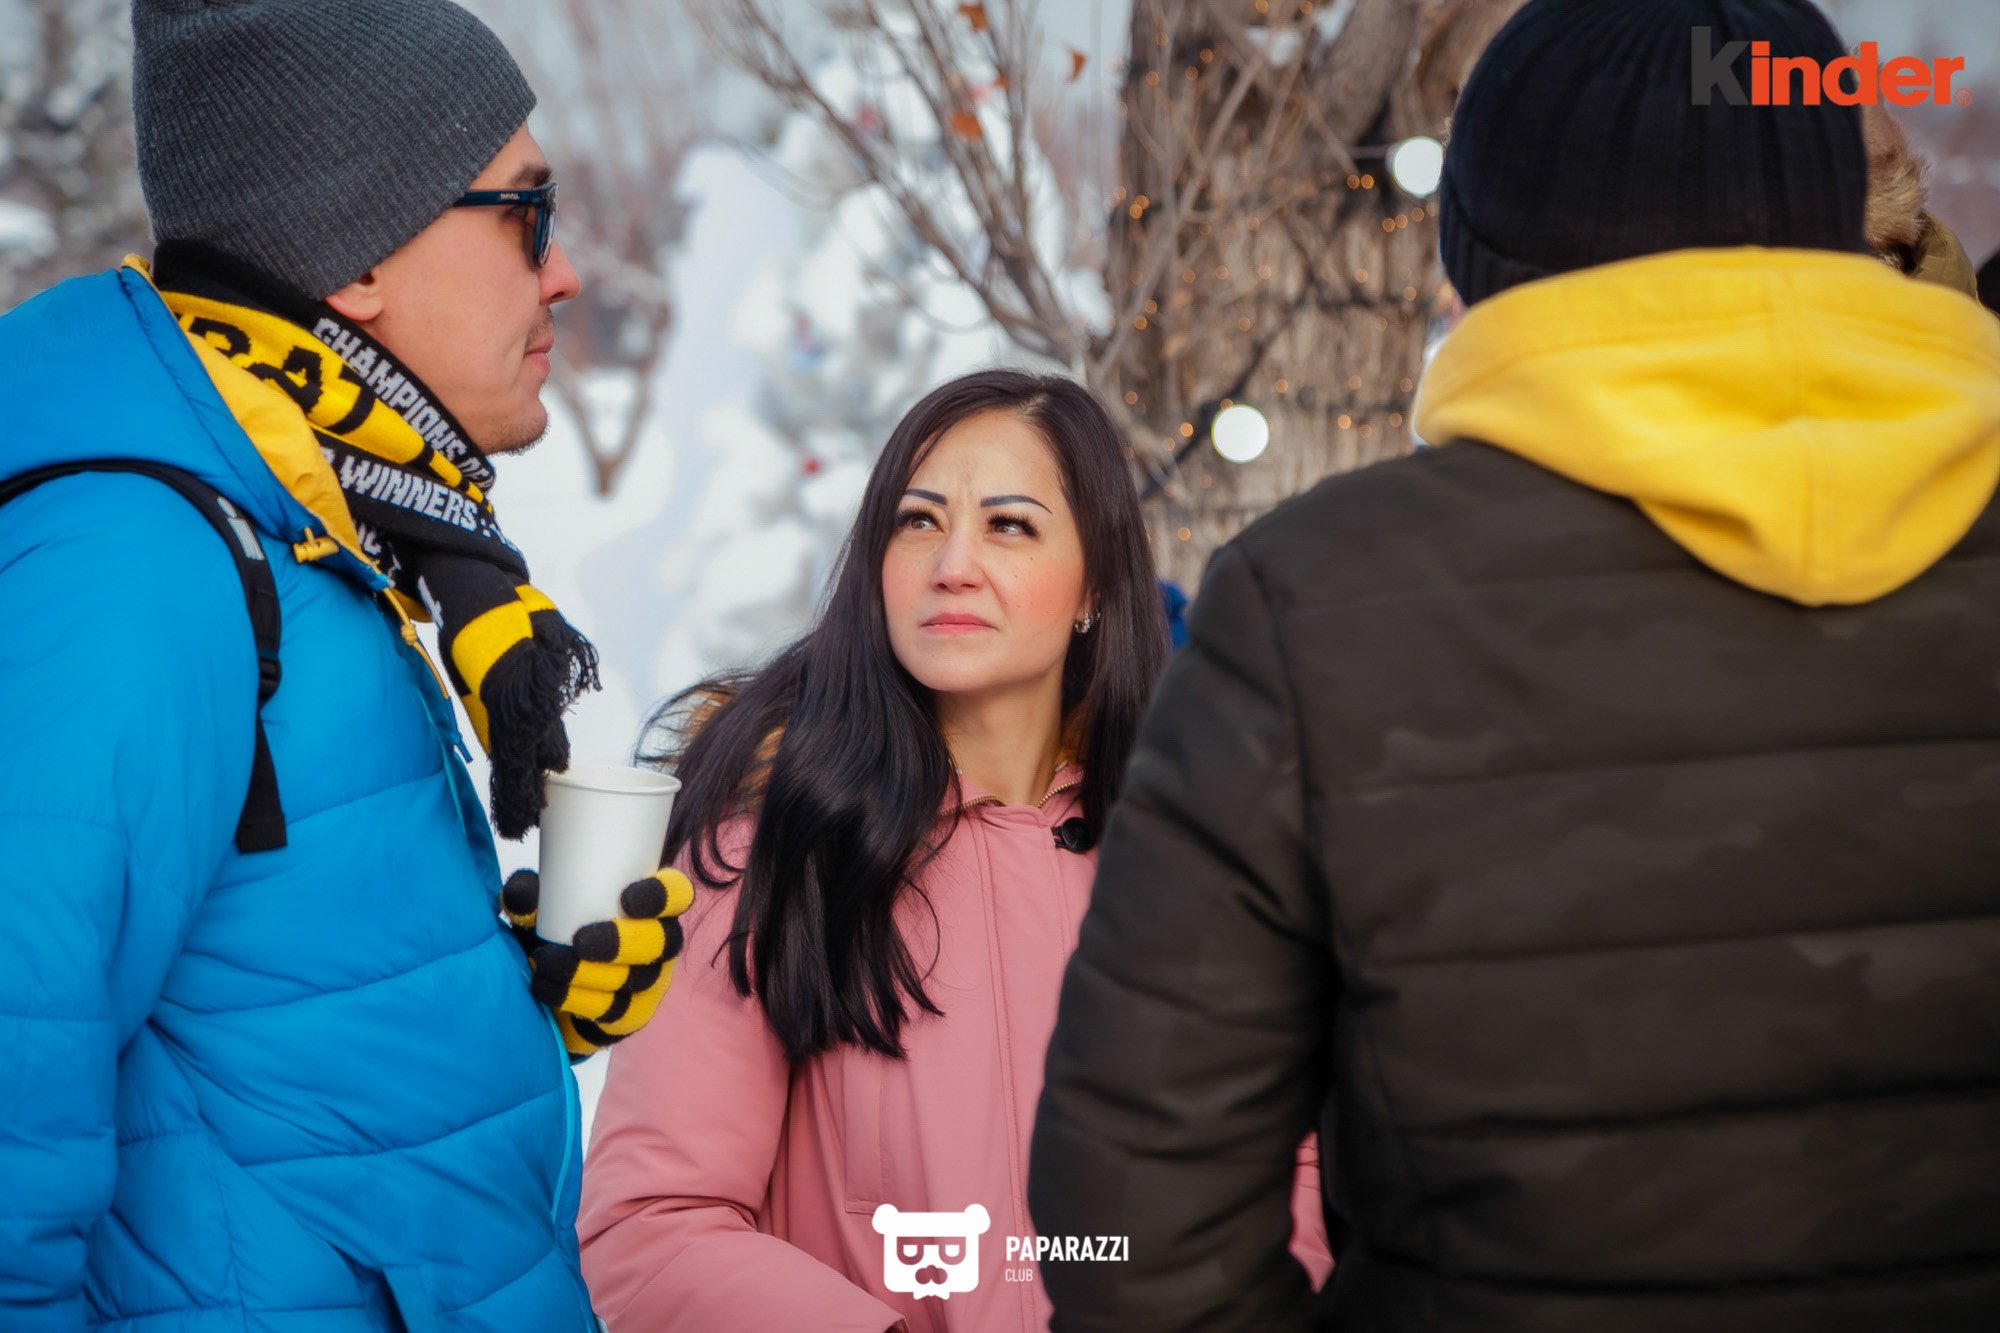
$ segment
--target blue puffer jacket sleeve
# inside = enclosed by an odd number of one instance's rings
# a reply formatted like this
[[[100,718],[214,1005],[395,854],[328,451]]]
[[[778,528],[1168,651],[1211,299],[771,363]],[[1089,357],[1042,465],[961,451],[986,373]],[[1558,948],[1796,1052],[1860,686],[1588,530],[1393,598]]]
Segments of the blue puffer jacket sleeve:
[[[187,501],[151,479],[97,474],[52,481],[0,509],[0,704],[0,1183],[0,1328],[77,1330],[92,1321],[85,1269],[88,1233],[111,1205],[116,1172],[113,1114],[118,1054],[151,1010],[203,892],[230,849],[250,766],[256,693],[255,654],[236,571],[220,541]]]

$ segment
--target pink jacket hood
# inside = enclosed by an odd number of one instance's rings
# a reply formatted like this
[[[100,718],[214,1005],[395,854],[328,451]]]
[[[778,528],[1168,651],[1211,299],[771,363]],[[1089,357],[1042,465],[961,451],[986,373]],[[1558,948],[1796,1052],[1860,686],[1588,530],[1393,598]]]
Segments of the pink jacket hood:
[[[943,1016],[916,1015],[905,1030],[905,1061],[845,1046],[792,1068],[756,1002],[734,992],[723,943],[734,906],[730,891],[703,890],[688,915],[686,948],[658,1016],[613,1053],[586,1166],[579,1230],[593,1304],[614,1332],[777,1330],[938,1333],[994,1333],[1047,1328],[1050,1313],[1032,1258],[1009,1257],[1009,1238],[1033,1237],[1025,1202],[1029,1141],[1063,974],[1087,904],[1096,856],[1061,849],[1052,830],[1078,813],[1080,770],[1065,766],[1040,806],[1008,806],[968,785],[958,824],[921,879],[929,910],[912,895],[901,908],[905,936],[919,962],[935,960],[926,986]],[[897,1220],[913,1213],[964,1213],[978,1204],[988,1225],[950,1271],[918,1246],[915,1268],[949,1282],[914,1283],[909,1267],[890,1273]],[[1297,1210],[1314,1234],[1294,1245],[1318,1280],[1327,1270],[1315,1171]],[[748,823],[725,830],[723,852],[740,862]],[[920,1299],[896,1283],[952,1292]]]

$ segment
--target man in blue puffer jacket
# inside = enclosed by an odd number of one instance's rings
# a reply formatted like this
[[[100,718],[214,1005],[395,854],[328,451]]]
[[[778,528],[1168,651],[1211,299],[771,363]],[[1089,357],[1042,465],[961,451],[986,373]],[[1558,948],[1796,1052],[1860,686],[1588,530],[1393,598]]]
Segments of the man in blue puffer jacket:
[[[237,560],[196,505],[152,477],[91,470],[42,481],[0,510],[0,1114],[0,1329],[583,1330],[595,1327],[576,1262],[579,1114],[568,1062],[643,1023],[671,971],[686,883],[670,875],[627,889],[622,918],[531,964],[495,914],[500,870],[446,693],[404,613],[438,620],[448,674],[495,766],[495,819],[512,834],[536,819],[539,776],[566,758],[559,715],[594,667],[589,647],[534,588],[492,514],[486,457],[540,436],[552,306],[577,294],[577,276],[550,234],[549,170],[524,123],[534,99],[497,37],[445,0],[137,0],[135,86],[140,165],[159,248],[155,264],[66,282],[0,320],[0,486],[53,466],[112,459],[167,466],[205,482],[274,579],[282,623],[278,690],[259,708],[260,669]],[[238,823],[267,743],[283,831],[248,838]]]

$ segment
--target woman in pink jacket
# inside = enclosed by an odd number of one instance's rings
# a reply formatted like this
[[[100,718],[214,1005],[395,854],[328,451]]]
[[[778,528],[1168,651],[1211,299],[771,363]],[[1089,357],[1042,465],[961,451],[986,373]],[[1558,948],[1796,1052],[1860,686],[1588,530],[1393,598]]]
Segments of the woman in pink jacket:
[[[1028,1143],[1062,976],[1089,896],[1093,852],[1167,647],[1162,611],[1135,497],[1112,422],[1085,390],[1066,380],[995,370],[955,380],[930,394],[897,427],[874,470],[827,607],[816,629],[759,672],[684,695],[714,702],[684,724],[674,758],[684,784],[667,850],[701,886],[664,1016],[618,1048],[599,1107],[584,1182],[583,1265],[597,1309],[614,1331],[1006,1333],[1047,1327],[1025,1198]],[[1303,1243],[1308,1266],[1325,1275],[1324,1243]]]

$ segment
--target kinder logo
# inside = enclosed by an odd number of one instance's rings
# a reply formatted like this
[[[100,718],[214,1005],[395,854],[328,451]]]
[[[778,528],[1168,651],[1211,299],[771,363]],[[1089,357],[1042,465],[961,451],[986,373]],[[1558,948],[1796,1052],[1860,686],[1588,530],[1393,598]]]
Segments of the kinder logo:
[[[1769,41],[1732,41],[1717,49],[1710,28],[1692,29],[1692,101],[1697,106],[1710,106],[1718,93],[1727,105],[1785,106],[1794,104],[1817,105],[1823,100],[1837,105],[1888,104],[1908,107],[1928,100],[1938,105],[1970,103],[1970,90],[1951,88],[1952,75],[1964,72],[1964,58],[1942,58],[1929,62],[1907,56],[1880,63],[1877,43],[1863,42],[1854,55],[1823,63],[1809,56],[1771,56]],[[1746,92],[1732,67],[1747,46],[1751,54],[1750,87]]]
[[[977,1288],[979,1237],[990,1228],[989,1214],[977,1203],[960,1212],[901,1212],[892,1204],[882,1204],[872,1216],[873,1228],[884,1237],[884,1281],[888,1291],[909,1294],[919,1299],[934,1297],[947,1300],[954,1293],[969,1292]]]

